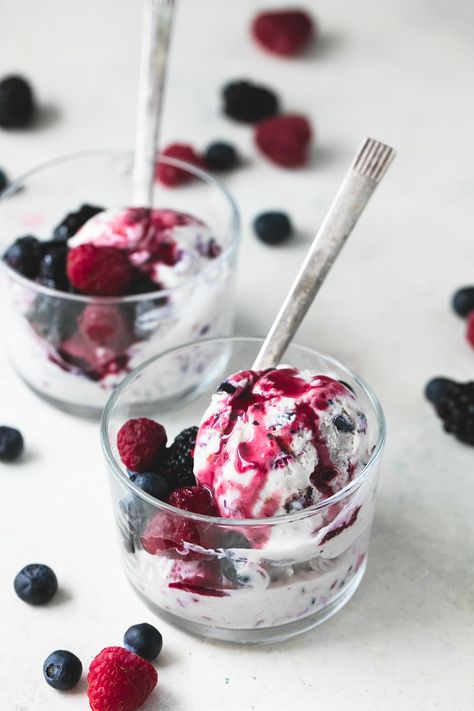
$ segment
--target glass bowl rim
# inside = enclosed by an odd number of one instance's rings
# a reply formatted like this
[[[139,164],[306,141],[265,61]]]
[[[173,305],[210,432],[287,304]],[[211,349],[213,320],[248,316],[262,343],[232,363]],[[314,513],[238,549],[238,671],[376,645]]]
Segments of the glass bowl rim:
[[[326,508],[343,500],[362,485],[383,451],[386,435],[386,420],[378,398],[366,382],[338,359],[309,347],[294,343],[290,345],[301,351],[318,356],[340,369],[350,376],[365,393],[374,411],[379,427],[377,441],[367,463],[352,481],[340,490],[328,498],[300,511],[266,518],[236,519],[209,516],[185,511],[153,497],[134,485],[121,469],[110,447],[108,433],[111,415],[121,395],[138,375],[156,361],[176,351],[208,343],[227,342],[225,343],[246,342],[263,344],[264,339],[260,337],[230,336],[232,337],[216,337],[191,341],[169,349],[149,358],[128,374],[119,384],[107,402],[102,415],[100,425],[100,437],[102,450],[108,465],[117,480],[133,494],[158,510],[178,515],[185,518],[210,524],[235,527],[255,527],[289,523],[305,519]]]
[[[229,257],[239,245],[241,235],[239,210],[235,201],[230,192],[222,182],[200,168],[184,161],[157,153],[157,158],[168,164],[194,174],[208,185],[215,188],[222,194],[230,209],[230,225],[231,239],[225,249],[206,266],[188,279],[171,288],[138,294],[119,296],[94,296],[71,293],[56,290],[38,283],[25,277],[17,272],[0,257],[0,268],[10,278],[32,291],[40,293],[59,299],[84,303],[116,304],[131,303],[163,297],[177,293],[181,289],[188,287]],[[24,173],[12,183],[0,195],[0,210],[3,201],[13,196],[29,178],[49,168],[78,159],[103,157],[132,158],[134,152],[106,149],[83,151],[67,154],[47,161]]]

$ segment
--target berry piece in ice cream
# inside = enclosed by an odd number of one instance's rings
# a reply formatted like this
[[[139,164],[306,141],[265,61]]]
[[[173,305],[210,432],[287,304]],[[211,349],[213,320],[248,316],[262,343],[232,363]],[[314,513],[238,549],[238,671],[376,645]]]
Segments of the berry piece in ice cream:
[[[88,683],[88,697],[92,711],[135,711],[143,705],[157,684],[158,676],[154,667],[147,661],[141,657],[121,647],[109,647],[102,650],[93,660],[90,666],[87,679]]]
[[[263,12],[257,15],[252,24],[252,34],[261,46],[272,53],[283,56],[292,56],[299,53],[308,43],[314,33],[314,26],[311,16],[303,10],[289,9],[283,9]]]
[[[193,173],[179,167],[163,161],[158,161],[156,168],[156,179],[165,185],[170,187],[174,187],[192,181],[195,177]],[[202,167],[204,162],[191,145],[187,144],[174,143],[169,145],[162,151],[162,155],[169,158],[173,158],[198,167]]]
[[[153,420],[144,417],[129,420],[122,425],[117,436],[117,446],[120,457],[125,466],[133,472],[144,472],[153,470],[157,467],[166,447],[167,436],[164,427]]]
[[[294,168],[303,166],[307,160],[308,149],[312,134],[310,122],[305,116],[296,114],[281,115],[263,121],[257,125],[255,135],[255,142],[263,154],[273,162],[283,167]]]
[[[5,128],[23,128],[31,123],[35,112],[35,104],[32,90],[28,81],[22,77],[16,76],[9,76],[0,81],[0,127]]]
[[[248,123],[254,123],[275,115],[279,109],[279,101],[277,95],[271,90],[266,87],[258,85],[246,80],[236,80],[225,85],[222,92],[224,105],[224,113],[229,117],[237,121]]]
[[[98,247],[92,244],[84,244],[70,250],[67,257],[67,275],[72,285],[80,292],[84,294],[98,296],[117,296],[125,294],[132,277],[132,267],[126,255],[120,250],[113,247]]]
[[[131,626],[126,632],[124,636],[124,646],[130,651],[151,662],[155,660],[159,655],[162,649],[163,639],[161,634],[155,627],[148,623],[142,623]]]
[[[219,390],[213,397],[200,425],[196,441],[194,473],[198,482],[211,490],[220,516],[232,518],[263,518],[295,511],[315,504],[331,496],[349,483],[368,461],[370,454],[368,450],[367,420],[355,396],[340,382],[329,377],[283,366],[263,371],[242,371],[228,378],[226,383],[234,388],[233,392]]]
[[[29,564],[22,569],[16,576],[14,580],[14,588],[17,595],[25,602],[32,605],[40,605],[45,604],[50,601],[57,591],[58,587],[58,582],[55,573],[49,566],[42,564]]]
[[[180,509],[191,512],[208,516],[217,516],[218,512],[213,501],[211,492],[207,488],[199,486],[194,486],[190,487],[183,487],[172,492],[169,497],[168,503]]]

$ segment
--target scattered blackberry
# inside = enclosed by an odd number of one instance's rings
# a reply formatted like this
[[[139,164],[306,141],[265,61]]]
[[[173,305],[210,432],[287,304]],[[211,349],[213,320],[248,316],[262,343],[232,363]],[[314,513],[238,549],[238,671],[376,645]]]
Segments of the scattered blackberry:
[[[8,179],[4,171],[0,169],[0,194],[7,188],[8,184]]]
[[[195,445],[198,428],[194,426],[184,430],[177,436],[172,444],[167,450],[162,469],[163,473],[172,480],[173,489],[183,487],[196,486],[196,481],[193,472],[193,453]]]
[[[38,277],[41,284],[50,288],[62,291],[69,291],[69,281],[66,274],[67,246],[61,242],[54,241],[40,243],[40,247],[42,255],[39,267],[39,273]]]
[[[170,487],[168,479],[160,474],[149,472],[137,474],[133,473],[130,477],[134,484],[142,490],[157,499],[165,501],[170,493]]]
[[[276,114],[279,109],[279,101],[277,95],[272,91],[265,87],[257,85],[245,80],[241,80],[228,83],[223,89],[224,113],[234,120],[246,123],[255,123]]]
[[[460,383],[444,378],[435,378],[428,383],[425,390],[426,397],[433,404],[438,415],[442,420],[445,431],[454,435],[458,440],[474,446],[474,381]]]
[[[30,85],[26,80],[19,76],[10,76],[0,81],[0,126],[3,128],[20,128],[25,126],[32,122],[35,109],[33,94]]]
[[[88,204],[84,204],[77,211],[69,213],[54,229],[53,236],[55,240],[66,241],[71,237],[91,218],[104,210],[104,208],[90,205]]]
[[[79,658],[72,653],[66,650],[56,650],[48,656],[43,665],[43,674],[46,681],[52,688],[63,691],[72,689],[78,682],[82,674],[83,667]]]
[[[23,450],[24,444],[23,438],[19,430],[6,426],[0,426],[0,461],[9,462],[16,460],[20,455]]]
[[[237,166],[239,162],[238,154],[235,149],[231,144],[224,142],[214,142],[208,146],[205,152],[204,158],[206,165],[210,170],[219,171],[224,171],[231,170]]]
[[[150,662],[155,660],[161,652],[163,641],[161,633],[153,626],[147,623],[142,623],[131,626],[126,632],[124,636],[124,644],[125,648]]]
[[[254,229],[257,235],[264,243],[273,245],[282,243],[291,236],[293,229],[289,217],[283,212],[274,211],[260,214],[254,221]]]
[[[27,314],[27,319],[34,330],[41,336],[54,346],[58,346],[65,340],[71,337],[77,330],[77,318],[83,310],[84,306],[81,302],[42,294],[38,294],[30,308]]]
[[[471,311],[474,311],[474,287],[465,287],[458,290],[453,296],[452,303],[453,310],[461,317],[467,317]]]
[[[51,568],[46,565],[40,564],[29,564],[22,569],[16,576],[14,580],[14,588],[16,593],[23,601],[33,605],[39,605],[47,603],[56,594],[58,587],[58,582],[55,574]]]
[[[34,236],[29,235],[16,239],[14,243],[7,249],[4,255],[4,259],[9,265],[13,269],[29,279],[35,279],[38,274],[41,256],[40,243]]]

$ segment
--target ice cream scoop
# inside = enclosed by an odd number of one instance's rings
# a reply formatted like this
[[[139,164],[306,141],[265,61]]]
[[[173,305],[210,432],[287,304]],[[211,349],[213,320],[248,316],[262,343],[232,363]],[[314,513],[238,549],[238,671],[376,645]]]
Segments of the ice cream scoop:
[[[263,518],[287,513],[311,506],[339,491],[351,481],[368,461],[370,455],[366,418],[354,394],[341,382],[332,378],[284,366],[260,371],[242,371],[231,376],[220,386],[202,420],[196,440],[194,471],[197,481],[212,491],[221,516],[231,518]]]

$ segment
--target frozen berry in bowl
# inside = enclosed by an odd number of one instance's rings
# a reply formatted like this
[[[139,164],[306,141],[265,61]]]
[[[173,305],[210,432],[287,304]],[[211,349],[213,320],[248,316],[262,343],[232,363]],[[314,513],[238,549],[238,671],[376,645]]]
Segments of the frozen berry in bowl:
[[[89,703],[92,711],[135,711],[141,707],[150,696],[158,681],[158,676],[154,667],[147,661],[141,657],[121,647],[106,647],[93,660],[90,665],[87,679]]]
[[[92,296],[116,296],[125,294],[132,277],[132,268],[124,252],[114,247],[98,246],[91,244],[84,244],[69,250],[67,257],[67,275],[72,285],[78,292]]]
[[[162,649],[163,641],[161,633],[152,625],[148,623],[142,623],[131,626],[125,633],[124,638],[124,644],[125,648],[150,662],[154,661],[159,655]]]
[[[245,80],[236,80],[225,85],[222,91],[224,112],[228,117],[240,122],[252,124],[275,115],[279,109],[279,100],[277,94],[272,90],[264,86]]]
[[[83,204],[78,210],[67,214],[59,224],[55,228],[53,234],[54,240],[61,241],[66,241],[76,234],[80,228],[86,224],[90,219],[104,210],[104,208],[87,204]]]
[[[159,500],[166,500],[170,493],[170,482],[163,476],[159,474],[151,472],[138,474],[132,473],[130,479],[139,489]]]
[[[303,10],[289,8],[262,12],[255,17],[252,23],[252,33],[257,42],[266,50],[277,55],[288,57],[298,54],[307,46],[315,31],[313,21],[310,15]]]
[[[31,235],[27,235],[17,239],[5,252],[3,258],[10,267],[23,276],[32,279],[38,275],[40,264],[41,255],[40,244],[36,237]]]
[[[43,667],[43,674],[46,681],[52,688],[62,691],[70,690],[75,687],[81,678],[83,669],[81,660],[74,654],[67,650],[56,650],[49,655],[44,662]]]
[[[124,423],[117,434],[117,448],[122,461],[128,469],[134,472],[145,472],[158,466],[164,454],[167,440],[167,436],[163,426],[150,418],[133,418]]]
[[[312,137],[312,130],[310,122],[305,116],[297,114],[288,114],[267,119],[257,125],[255,135],[256,145],[267,158],[278,165],[288,168],[297,168],[302,166],[307,162],[309,145]]]
[[[0,81],[0,127],[8,129],[23,128],[27,126],[32,122],[35,111],[35,103],[32,89],[30,84],[24,77],[13,75],[5,78]]]
[[[236,150],[232,144],[225,142],[218,141],[210,144],[206,149],[204,157],[206,167],[212,171],[221,172],[229,171],[235,168],[239,163],[239,157]]]
[[[29,564],[23,568],[16,576],[14,580],[14,589],[19,598],[30,605],[43,605],[50,601],[56,593],[58,588],[58,582],[55,573],[49,566],[42,564]]]
[[[257,216],[254,221],[254,230],[260,240],[267,244],[274,245],[279,244],[287,240],[292,234],[293,230],[291,222],[287,214],[280,211],[264,212]]]
[[[24,442],[22,434],[18,429],[8,426],[0,426],[0,462],[11,462],[16,460],[22,454],[24,447]]]
[[[193,472],[194,458],[193,456],[198,428],[194,426],[185,429],[177,435],[173,442],[168,448],[163,459],[160,467],[160,471],[170,482],[173,489],[190,486],[194,486],[196,482]]]
[[[67,251],[67,247],[61,243],[51,241],[47,243],[41,243],[40,247],[41,253],[41,258],[38,273],[38,281],[43,285],[59,291],[68,291],[70,284],[66,273]]]

